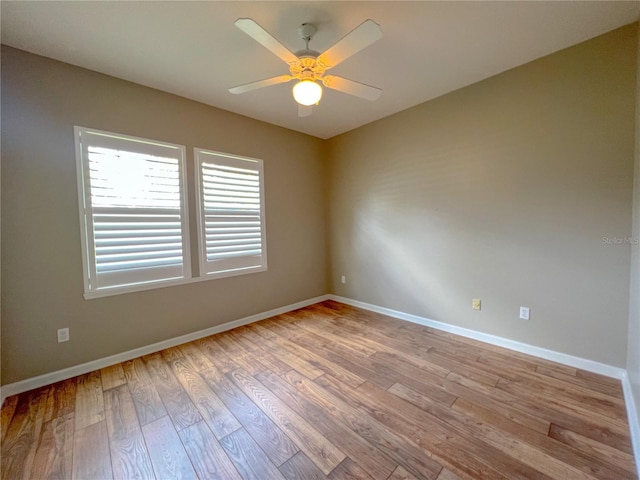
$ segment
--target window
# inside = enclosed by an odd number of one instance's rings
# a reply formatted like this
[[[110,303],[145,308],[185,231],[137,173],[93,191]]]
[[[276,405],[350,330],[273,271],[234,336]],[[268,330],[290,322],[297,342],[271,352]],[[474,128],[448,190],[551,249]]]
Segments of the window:
[[[184,178],[185,166],[185,147],[80,127],[75,127],[75,131],[85,292],[85,298],[145,289],[177,282],[191,277],[189,247],[187,203]]]
[[[186,188],[186,150],[183,146],[75,126],[75,131],[85,298],[92,298],[267,270],[264,206],[263,161],[195,148],[196,195],[199,254],[199,277],[191,272],[188,207]]]
[[[199,149],[195,149],[196,171],[196,183],[198,188],[200,264],[201,275],[220,277],[267,270],[264,204],[263,161]]]

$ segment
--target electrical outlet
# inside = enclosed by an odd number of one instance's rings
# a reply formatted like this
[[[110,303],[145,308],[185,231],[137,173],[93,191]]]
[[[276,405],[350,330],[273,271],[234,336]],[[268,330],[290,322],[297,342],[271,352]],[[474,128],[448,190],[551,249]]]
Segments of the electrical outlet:
[[[525,307],[521,306],[520,309],[520,313],[519,318],[523,320],[529,320],[530,316],[530,311],[529,307]]]
[[[346,284],[346,277],[347,276],[343,275],[341,277],[341,282],[342,284]]]
[[[475,298],[472,301],[472,308],[475,310],[481,310],[481,299]]]
[[[63,328],[57,330],[57,335],[58,343],[66,342],[70,340],[70,337],[69,328]]]

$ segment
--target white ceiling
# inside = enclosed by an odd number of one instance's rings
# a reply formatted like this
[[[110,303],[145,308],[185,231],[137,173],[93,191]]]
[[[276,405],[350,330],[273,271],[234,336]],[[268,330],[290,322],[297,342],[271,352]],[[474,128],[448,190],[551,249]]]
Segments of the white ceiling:
[[[637,20],[640,13],[640,2],[595,1],[421,2],[339,2],[243,2],[122,1],[74,2],[47,1],[43,2],[1,1],[1,39],[4,44],[179,95],[227,110],[322,138],[329,138]],[[331,73],[383,88],[380,100],[371,102],[326,89],[323,98],[311,117],[298,118],[296,104],[291,95],[291,84],[281,84],[241,95],[231,95],[227,88],[288,72],[287,65],[232,24],[240,17],[251,17],[294,52],[304,46],[297,32],[299,25],[305,22],[315,23],[319,31],[309,47],[322,52],[366,19],[372,19],[381,25],[384,38],[337,66]]]

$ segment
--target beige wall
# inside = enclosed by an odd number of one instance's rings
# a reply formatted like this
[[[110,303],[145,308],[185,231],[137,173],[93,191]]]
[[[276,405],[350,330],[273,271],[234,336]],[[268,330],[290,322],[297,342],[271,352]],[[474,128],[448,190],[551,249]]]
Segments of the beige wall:
[[[330,239],[333,292],[339,295],[621,367],[626,366],[630,260],[630,244],[603,244],[603,237],[624,239],[630,236],[633,174],[635,84],[637,25],[631,25],[517,68],[330,140],[328,155],[331,180],[330,203]],[[518,320],[520,305],[531,307],[531,321]],[[482,298],[482,312],[471,310],[472,297]],[[342,273],[348,277],[345,286],[338,281]]]
[[[640,243],[632,244],[629,319],[627,367],[636,407],[636,411],[640,416]],[[640,242],[640,31],[638,37],[637,73],[636,82],[635,154],[633,213],[633,222],[632,237],[636,242]]]
[[[2,55],[2,380],[5,384],[93,360],[327,293],[324,190],[325,172],[320,140],[138,85],[3,46]],[[84,301],[82,276],[73,129],[74,124],[186,145],[189,159],[188,190],[193,204],[193,146],[265,159],[268,272]],[[56,329],[70,326],[71,342],[57,344]]]

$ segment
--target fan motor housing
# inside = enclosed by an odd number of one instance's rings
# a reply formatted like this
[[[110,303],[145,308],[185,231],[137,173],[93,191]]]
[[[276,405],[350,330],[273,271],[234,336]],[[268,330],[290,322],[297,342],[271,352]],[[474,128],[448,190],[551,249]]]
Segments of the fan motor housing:
[[[305,50],[302,52],[310,52],[315,55],[310,55],[300,56],[299,52],[295,54],[299,57],[297,62],[291,64],[289,69],[292,76],[298,79],[306,79],[313,80],[320,79],[326,70],[316,59],[319,54],[313,51]]]

